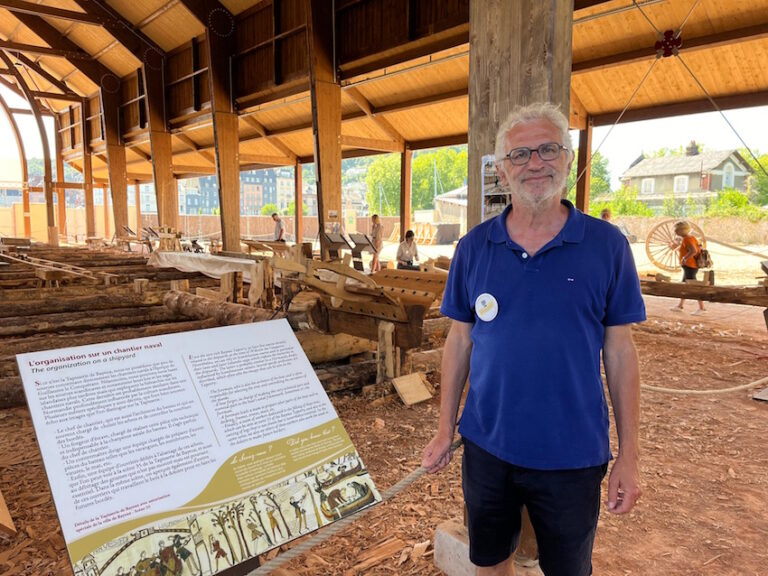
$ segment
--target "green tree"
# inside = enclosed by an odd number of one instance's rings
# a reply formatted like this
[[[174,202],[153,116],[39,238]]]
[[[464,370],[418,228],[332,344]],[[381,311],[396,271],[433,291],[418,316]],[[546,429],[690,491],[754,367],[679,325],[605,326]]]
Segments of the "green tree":
[[[653,211],[643,202],[637,200],[637,189],[624,186],[612,194],[609,201],[606,200],[590,203],[589,211],[590,215],[599,216],[600,211],[604,208],[610,208],[613,216],[625,215],[630,216],[653,216]]]
[[[400,156],[396,154],[389,154],[380,156],[370,164],[366,177],[366,200],[369,206],[369,211],[384,216],[390,216],[399,214],[400,183]]]
[[[412,195],[412,208],[417,209],[430,209],[434,207],[434,196],[459,188],[466,182],[468,165],[467,159],[467,152],[465,146],[455,148],[443,148],[418,154],[414,154],[411,183]]]
[[[292,200],[289,204],[286,209],[283,210],[283,215],[293,216],[295,213],[295,200]],[[302,201],[302,214],[306,216],[309,213],[309,209],[306,204]],[[272,212],[268,213],[271,215]]]
[[[768,213],[760,208],[750,204],[746,195],[738,190],[730,189],[724,189],[718,193],[716,198],[711,201],[705,212],[705,216],[735,216],[745,218],[751,221],[757,221],[765,218]]]
[[[610,172],[608,166],[608,159],[602,156],[599,151],[593,154],[590,169],[590,196],[594,197],[598,197],[610,194],[611,190],[610,178]],[[576,162],[574,159],[567,181],[568,199],[573,202],[575,201],[576,189],[576,181],[578,176]]]
[[[755,160],[747,149],[741,149],[738,151],[751,167],[755,171],[751,178],[751,184],[750,201],[759,206],[763,206],[768,205],[768,154],[760,154],[757,150],[753,151],[757,160]]]
[[[676,199],[671,191],[667,191],[664,195],[664,199],[662,209],[662,213],[664,216],[675,217],[681,217],[685,215],[684,203],[682,199]]]
[[[270,215],[274,213],[279,213],[279,211],[277,205],[273,203],[268,203],[270,204],[265,204],[261,209],[260,213],[262,214],[260,215]]]

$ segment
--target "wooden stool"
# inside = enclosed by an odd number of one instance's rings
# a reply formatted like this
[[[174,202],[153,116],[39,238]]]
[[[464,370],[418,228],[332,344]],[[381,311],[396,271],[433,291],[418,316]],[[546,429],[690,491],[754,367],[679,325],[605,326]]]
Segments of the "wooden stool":
[[[65,279],[70,276],[66,271],[60,270],[36,269],[35,274],[37,278],[37,287],[40,288],[42,287],[51,288],[55,285],[56,288],[60,287],[60,281]]]

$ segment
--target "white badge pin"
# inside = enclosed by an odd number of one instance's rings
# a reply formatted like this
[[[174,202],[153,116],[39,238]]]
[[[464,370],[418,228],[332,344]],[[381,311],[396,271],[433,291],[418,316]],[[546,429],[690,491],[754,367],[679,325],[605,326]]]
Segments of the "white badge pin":
[[[480,319],[487,322],[494,320],[498,313],[498,304],[494,296],[488,293],[483,293],[478,296],[475,302],[475,312]]]

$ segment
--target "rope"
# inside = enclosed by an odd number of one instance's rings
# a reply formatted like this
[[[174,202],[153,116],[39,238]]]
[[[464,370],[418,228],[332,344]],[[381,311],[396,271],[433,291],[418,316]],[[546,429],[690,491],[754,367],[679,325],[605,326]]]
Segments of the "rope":
[[[675,34],[675,38],[679,38],[682,32],[682,30],[689,18],[692,14],[695,9],[698,5],[700,1],[701,0],[696,0],[696,1],[691,8],[683,21]]]
[[[659,37],[663,37],[663,34],[656,26],[644,11],[641,6],[637,1],[638,0],[633,0],[633,4],[640,12],[643,16],[648,22],[651,27],[655,30]]]
[[[768,177],[768,172],[764,166],[760,162],[752,150],[747,144],[735,128],[727,118],[722,110],[718,105],[681,56],[677,53],[677,58],[683,65],[693,79],[700,88],[714,108],[721,116],[746,149],[765,175]]]
[[[768,377],[766,377],[756,381],[727,388],[707,390],[696,390],[678,389],[641,384],[641,388],[657,392],[670,393],[685,395],[703,395],[728,393],[759,386],[768,382]]]
[[[268,574],[327,540],[357,520],[368,514],[374,507],[369,507],[361,512],[336,521],[321,532],[291,548],[267,563],[246,574],[246,576],[255,576]],[[427,470],[421,465],[394,485],[381,493],[382,498],[381,502],[386,502],[407,488],[422,476]],[[452,453],[459,448],[463,442],[460,437],[449,447]]]
[[[586,164],[569,189],[568,192],[572,190],[591,166],[592,160],[599,151],[613,130],[620,121],[648,77],[658,61],[658,59],[655,59],[629,99],[614,123],[613,123],[600,142],[594,152],[590,152],[589,159]]]

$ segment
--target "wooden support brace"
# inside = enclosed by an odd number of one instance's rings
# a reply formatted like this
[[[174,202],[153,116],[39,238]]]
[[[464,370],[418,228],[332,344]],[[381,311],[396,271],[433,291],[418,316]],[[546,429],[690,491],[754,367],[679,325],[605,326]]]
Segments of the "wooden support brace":
[[[395,378],[395,350],[393,344],[394,323],[389,322],[380,322],[378,325],[378,344],[377,353],[378,357],[377,380],[377,384],[381,384],[386,380],[390,380]]]

